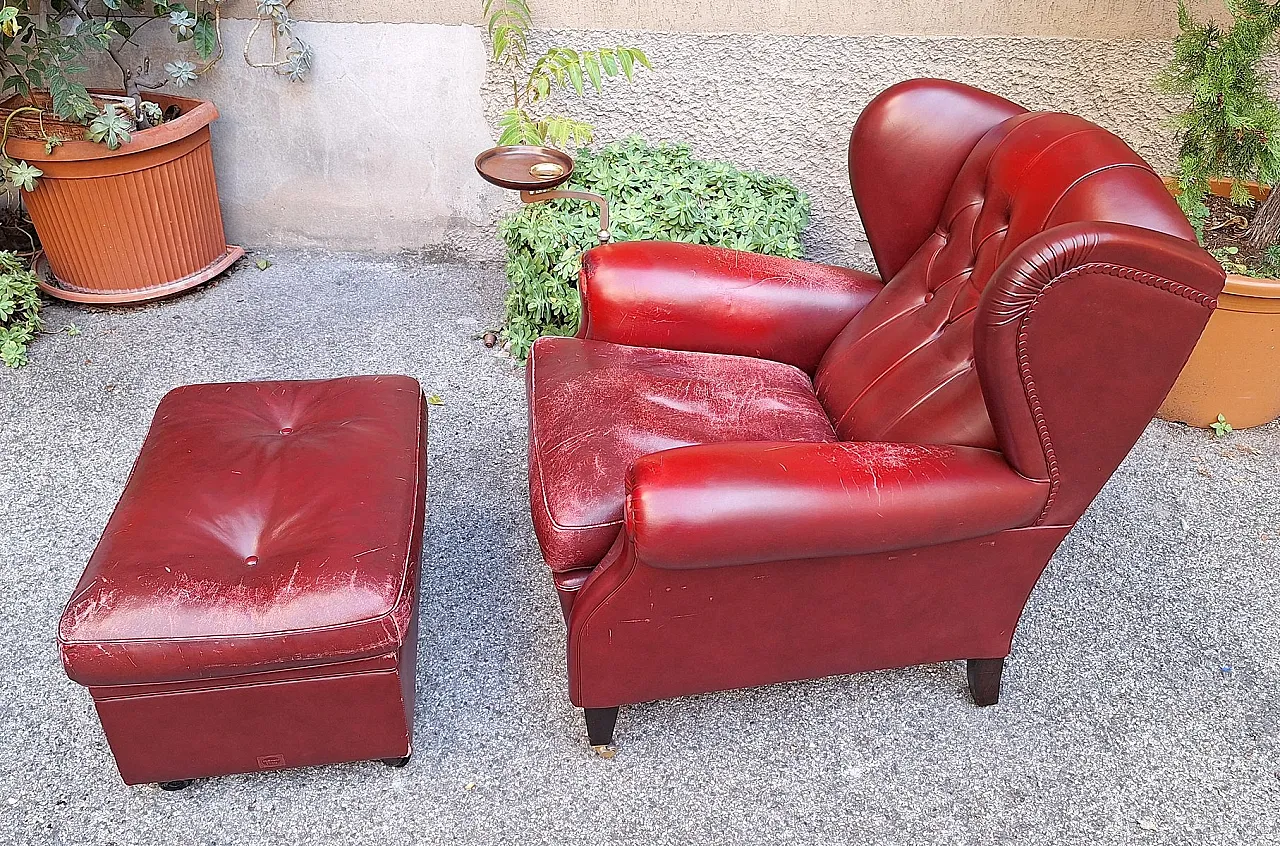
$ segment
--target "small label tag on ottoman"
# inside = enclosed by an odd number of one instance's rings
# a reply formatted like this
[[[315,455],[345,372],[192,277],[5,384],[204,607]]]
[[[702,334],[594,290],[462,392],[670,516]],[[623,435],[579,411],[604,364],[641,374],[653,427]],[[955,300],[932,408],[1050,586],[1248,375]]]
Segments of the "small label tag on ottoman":
[[[257,762],[259,769],[275,769],[285,767],[285,760],[283,755],[279,754],[273,754],[257,757]]]

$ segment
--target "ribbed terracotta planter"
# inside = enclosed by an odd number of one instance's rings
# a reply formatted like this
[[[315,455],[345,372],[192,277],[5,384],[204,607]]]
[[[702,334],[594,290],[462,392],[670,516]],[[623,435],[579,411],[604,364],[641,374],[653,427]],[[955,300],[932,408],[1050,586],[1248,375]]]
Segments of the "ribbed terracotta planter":
[[[130,142],[113,151],[103,145],[84,141],[67,141],[46,154],[43,142],[10,138],[7,145],[8,156],[29,162],[44,172],[33,191],[22,194],[55,280],[40,285],[52,297],[88,303],[137,302],[172,295],[213,278],[245,253],[241,247],[227,245],[214,176],[209,126],[219,115],[211,102],[159,95],[148,96],[164,109],[177,104],[183,114],[159,127],[135,133]]]
[[[1280,416],[1280,281],[1243,277],[1229,274],[1223,292],[1218,298],[1218,305],[1184,369],[1158,412],[1159,418],[1203,428],[1216,421],[1220,413],[1234,428],[1242,429],[1265,424]]]
[[[1218,305],[1184,369],[1157,413],[1161,419],[1207,428],[1221,414],[1233,428],[1240,429],[1266,424],[1280,416],[1280,280],[1262,279],[1228,274]],[[1231,183],[1227,180],[1212,180],[1210,190],[1220,196],[1230,196]],[[1269,191],[1253,182],[1245,185],[1258,202],[1266,198]],[[1167,176],[1165,182],[1175,194],[1177,180]]]

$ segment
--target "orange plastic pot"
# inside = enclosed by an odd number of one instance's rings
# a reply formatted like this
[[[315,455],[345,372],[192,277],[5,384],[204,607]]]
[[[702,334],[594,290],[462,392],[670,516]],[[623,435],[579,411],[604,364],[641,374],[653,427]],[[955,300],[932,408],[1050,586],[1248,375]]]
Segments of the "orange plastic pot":
[[[1239,429],[1266,424],[1280,416],[1280,280],[1258,279],[1228,275],[1226,285],[1208,325],[1173,388],[1157,414],[1163,419],[1207,428],[1221,413],[1233,427]]]
[[[1280,417],[1280,280],[1252,278],[1229,274],[1218,305],[1192,355],[1157,414],[1162,419],[1206,428],[1222,415],[1233,428],[1241,429],[1265,424]],[[1230,195],[1230,181],[1213,179],[1210,190],[1222,196]],[[1269,189],[1249,182],[1246,187],[1258,201],[1266,198]],[[1166,177],[1166,182],[1176,193],[1176,180]]]
[[[11,158],[27,161],[44,172],[32,192],[23,192],[23,199],[40,240],[54,280],[41,279],[41,287],[53,297],[85,303],[137,302],[172,295],[211,279],[244,254],[243,248],[227,245],[214,175],[209,126],[219,115],[211,102],[160,95],[149,96],[163,108],[177,105],[182,115],[155,128],[138,132],[116,151],[89,141],[68,141],[46,152],[44,142],[10,138],[5,149]]]

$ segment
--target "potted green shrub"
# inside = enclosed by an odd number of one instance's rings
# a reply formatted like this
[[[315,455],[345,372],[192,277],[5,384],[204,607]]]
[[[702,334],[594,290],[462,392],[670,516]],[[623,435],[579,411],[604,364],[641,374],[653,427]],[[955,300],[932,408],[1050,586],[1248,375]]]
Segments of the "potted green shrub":
[[[1178,4],[1180,33],[1175,42],[1174,58],[1159,82],[1164,90],[1188,98],[1177,119],[1181,140],[1178,177],[1168,180],[1205,246],[1228,270],[1227,282],[1209,326],[1159,413],[1162,418],[1223,431],[1224,421],[1236,429],[1263,424],[1280,416],[1280,247],[1280,193],[1272,190],[1280,179],[1280,109],[1262,69],[1262,61],[1273,51],[1280,22],[1280,4],[1249,0],[1227,0],[1231,25],[1196,20],[1183,3]]]
[[[222,54],[219,0],[191,0],[192,6],[167,0],[64,0],[46,5],[38,0],[4,0],[0,7],[0,178],[6,189],[21,193],[54,279],[41,279],[40,286],[52,296],[84,302],[130,302],[170,295],[210,279],[244,253],[226,244],[214,178],[209,126],[219,113],[211,102],[161,93],[159,88],[183,88],[214,67]],[[296,79],[304,75],[312,62],[310,48],[294,36],[286,0],[261,0],[258,24],[270,24],[276,53],[258,64]],[[158,68],[128,52],[132,33],[154,20],[164,21],[178,43],[192,48],[196,62],[181,57]],[[119,91],[88,91],[79,78],[85,71],[86,57],[103,53],[120,73]]]

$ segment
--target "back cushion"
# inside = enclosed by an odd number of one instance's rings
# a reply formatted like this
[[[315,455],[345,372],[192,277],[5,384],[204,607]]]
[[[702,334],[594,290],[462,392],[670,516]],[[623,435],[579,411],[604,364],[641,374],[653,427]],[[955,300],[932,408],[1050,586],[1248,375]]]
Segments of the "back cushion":
[[[935,230],[880,293],[837,337],[820,363],[815,378],[818,395],[842,440],[938,443],[997,448],[974,363],[974,312],[983,290],[1003,260],[1029,237],[1063,223],[1094,220],[1127,223],[1194,240],[1194,233],[1157,175],[1118,137],[1080,118],[1058,113],[1025,113],[1001,123],[980,139],[958,174]]]

